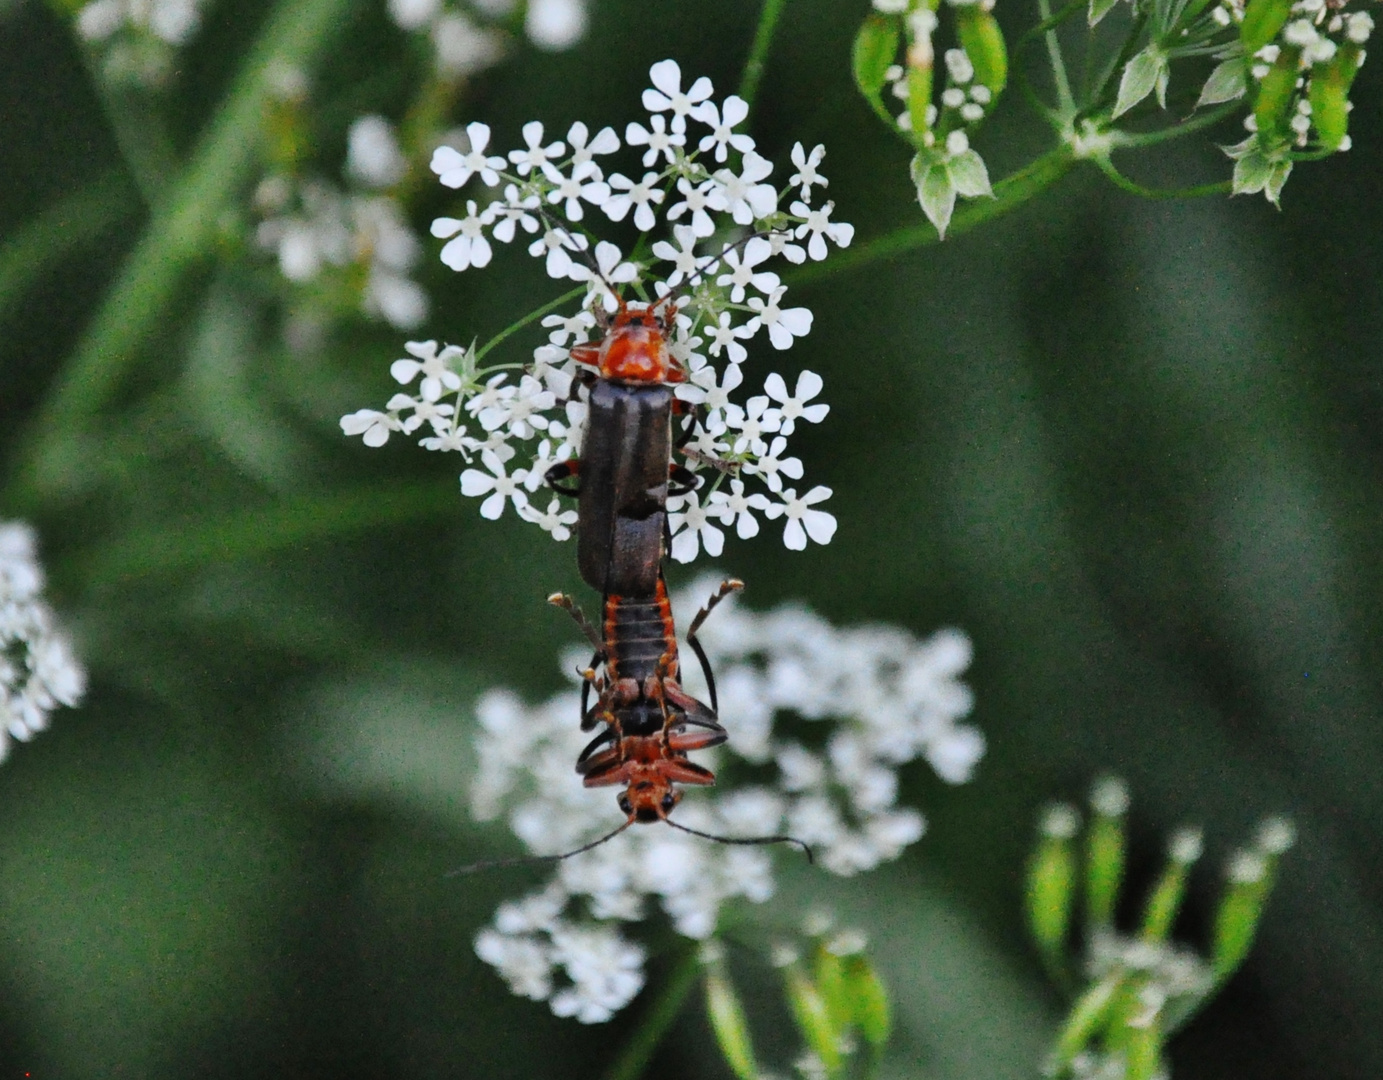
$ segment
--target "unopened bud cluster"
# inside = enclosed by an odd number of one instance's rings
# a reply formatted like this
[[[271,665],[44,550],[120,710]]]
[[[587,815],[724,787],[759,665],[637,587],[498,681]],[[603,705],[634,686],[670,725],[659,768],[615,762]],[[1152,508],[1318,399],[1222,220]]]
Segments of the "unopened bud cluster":
[[[869,958],[867,935],[855,929],[835,930],[832,921],[816,913],[803,922],[802,938],[775,943],[771,961],[781,974],[786,1002],[804,1046],[794,1065],[803,1078],[830,1080],[853,1074],[858,1058],[867,1057],[872,1068],[887,1042],[892,1030],[892,1008],[887,990]],[[725,948],[716,942],[716,949],[701,949],[708,1018],[725,1061],[740,1080],[756,1080],[765,1075],[756,1063],[746,1012],[725,963]]]
[[[947,0],[944,6],[937,0],[873,0],[875,12],[861,28],[854,46],[855,81],[878,114],[917,150],[911,169],[923,210],[943,237],[957,198],[992,195],[985,163],[970,145],[970,135],[993,109],[1007,82],[1007,53],[1003,35],[992,12],[995,0]],[[943,9],[953,21],[957,45],[943,52],[939,71],[933,39],[940,28]]]
[[[1114,917],[1123,883],[1127,839],[1124,820],[1129,796],[1122,781],[1108,776],[1095,784],[1091,797],[1092,816],[1082,838],[1077,809],[1064,803],[1048,809],[1041,820],[1038,841],[1029,865],[1027,900],[1029,927],[1044,963],[1054,980],[1074,996],[1067,1020],[1048,1061],[1047,1075],[1060,1078],[1150,1080],[1167,1075],[1164,1052],[1165,1040],[1208,1002],[1245,958],[1270,891],[1275,863],[1293,842],[1293,829],[1281,818],[1265,821],[1252,848],[1232,855],[1226,868],[1227,885],[1217,910],[1212,941],[1206,954],[1171,939],[1171,931],[1185,899],[1188,873],[1204,852],[1200,828],[1177,829],[1168,841],[1166,866],[1145,900],[1139,925],[1131,931],[1116,927]],[[1071,940],[1078,915],[1082,917],[1078,946]]]

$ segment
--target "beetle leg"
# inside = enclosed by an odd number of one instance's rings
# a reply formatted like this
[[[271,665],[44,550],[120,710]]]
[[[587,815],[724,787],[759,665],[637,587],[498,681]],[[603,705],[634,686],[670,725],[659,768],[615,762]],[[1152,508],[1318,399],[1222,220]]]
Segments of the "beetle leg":
[[[718,702],[714,676],[703,648],[696,634],[698,630],[715,607],[729,594],[743,589],[744,583],[736,578],[723,581],[717,591],[691,622],[687,635],[687,639],[697,656],[706,679],[711,700],[712,711],[718,714]]]
[[[562,608],[568,611],[597,650],[597,659],[604,657],[604,642],[576,604],[569,595],[560,593],[553,593],[547,599],[549,603]]]
[[[669,485],[667,491],[668,495],[683,495],[695,490],[700,486],[701,478],[682,465],[674,463],[669,465]]]
[[[581,490],[579,481],[580,459],[572,458],[551,467],[544,475],[544,482],[557,493],[570,496],[579,496]],[[565,485],[561,482],[577,477],[577,482],[570,485]]]

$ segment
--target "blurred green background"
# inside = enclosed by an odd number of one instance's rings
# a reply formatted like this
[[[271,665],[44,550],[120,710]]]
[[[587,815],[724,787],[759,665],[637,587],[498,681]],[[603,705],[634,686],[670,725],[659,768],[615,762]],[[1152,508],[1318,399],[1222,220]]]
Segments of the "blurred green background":
[[[1357,81],[1351,152],[1296,170],[1279,213],[1258,198],[1141,203],[1082,171],[1009,217],[954,240],[795,290],[816,315],[812,334],[769,368],[822,372],[832,415],[796,438],[811,479],[834,488],[835,542],[800,554],[731,538],[720,566],[748,580],[753,607],[799,597],[841,624],[883,619],[922,633],[954,623],[975,637],[976,718],[991,746],[975,783],[951,790],[918,769],[907,793],[930,817],[930,835],[900,863],[850,883],[791,868],[781,903],[790,910],[825,901],[871,934],[901,1017],[887,1075],[945,1079],[1033,1077],[1059,1008],[1022,939],[1022,864],[1044,801],[1080,797],[1096,772],[1117,770],[1133,787],[1134,886],[1148,883],[1173,825],[1204,822],[1209,846],[1180,936],[1203,941],[1224,858],[1267,812],[1288,812],[1300,829],[1248,966],[1171,1048],[1176,1078],[1383,1076],[1383,744],[1379,728],[1383,510],[1380,78],[1370,64]],[[38,3],[6,5],[0,27],[0,238],[81,186],[126,205],[98,235],[0,310],[0,518],[26,517],[40,529],[51,592],[93,675],[87,703],[0,767],[0,1078],[598,1076],[614,1058],[649,995],[613,1024],[586,1029],[508,994],[469,946],[498,901],[526,889],[542,870],[443,880],[446,869],[513,848],[501,830],[468,823],[465,788],[474,695],[502,683],[536,700],[561,684],[555,657],[572,630],[541,598],[575,586],[574,553],[510,516],[491,524],[456,493],[457,462],[396,441],[375,452],[339,435],[340,414],[384,402],[404,334],[351,324],[314,353],[292,354],[252,302],[259,281],[234,266],[197,273],[95,431],[73,438],[69,493],[36,499],[14,482],[44,399],[149,215],[130,184],[68,29]],[[520,53],[473,85],[458,120],[483,119],[512,147],[522,122],[616,124],[635,119],[650,63],[669,55],[729,93],[748,50],[757,4],[594,0],[589,37],[569,54]],[[907,156],[852,91],[846,60],[864,5],[792,0],[767,68],[752,133],[782,174],[792,142],[826,143],[830,195],[861,241],[922,220],[907,179]],[[530,307],[539,268],[508,250],[484,274],[445,271],[431,241],[425,278],[436,308],[421,337],[482,341]],[[391,110],[408,88],[386,60],[401,39],[375,5],[357,4],[317,77],[328,115]],[[267,8],[221,2],[182,59],[172,123],[186,147],[214,109]],[[698,1003],[689,1004],[649,1075],[726,1078]],[[977,143],[997,179],[1042,150],[1043,131],[1015,93]],[[761,1056],[784,1067],[796,1044],[764,968],[743,964]],[[1206,139],[1130,169],[1150,182],[1185,185],[1228,176],[1229,163]],[[1035,17],[1009,0],[999,14],[1016,31]]]

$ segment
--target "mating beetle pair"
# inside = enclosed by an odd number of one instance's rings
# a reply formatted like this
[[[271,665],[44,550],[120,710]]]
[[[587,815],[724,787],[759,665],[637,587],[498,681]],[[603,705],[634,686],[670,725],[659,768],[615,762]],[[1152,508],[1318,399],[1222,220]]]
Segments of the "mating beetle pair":
[[[662,567],[668,548],[667,496],[696,487],[696,477],[673,460],[675,388],[687,375],[669,351],[668,337],[678,310],[669,296],[635,312],[623,303],[600,343],[574,347],[572,357],[590,369],[587,422],[581,459],[552,467],[546,479],[557,491],[578,497],[578,565],[582,578],[603,595],[601,631],[594,629],[568,595],[554,594],[549,601],[570,611],[597,651],[583,677],[582,730],[605,726],[578,758],[577,769],[587,787],[625,785],[618,804],[628,819],[611,836],[632,824],[661,822],[729,844],[783,842],[792,838],[776,836],[744,840],[711,836],[673,822],[668,816],[682,796],[673,784],[711,785],[715,774],[688,759],[688,752],[721,744],[729,736],[718,720],[714,677],[696,633],[713,608],[726,596],[744,586],[737,579],[726,580],[690,624],[687,638],[703,668],[711,698],[710,708],[681,689],[676,635]],[[597,702],[589,708],[590,688],[597,689]]]

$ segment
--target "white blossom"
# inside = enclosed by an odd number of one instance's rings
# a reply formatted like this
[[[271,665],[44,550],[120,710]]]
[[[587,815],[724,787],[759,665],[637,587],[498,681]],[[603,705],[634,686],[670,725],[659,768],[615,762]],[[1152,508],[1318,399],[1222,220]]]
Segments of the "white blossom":
[[[789,179],[789,187],[800,185],[800,197],[804,202],[810,199],[812,186],[827,187],[828,181],[819,173],[818,168],[825,155],[825,146],[818,145],[807,155],[801,142],[796,142],[793,147],[791,153],[792,164],[799,170]]]
[[[699,141],[698,149],[704,153],[714,150],[717,162],[726,162],[729,146],[743,153],[754,149],[755,143],[749,135],[735,133],[733,129],[747,118],[749,113],[748,103],[734,94],[726,99],[722,109],[718,109],[712,101],[706,101],[691,111],[693,115],[713,130]]]
[[[644,107],[651,113],[672,112],[671,130],[675,132],[683,132],[686,128],[686,118],[698,104],[711,96],[713,89],[710,79],[703,77],[697,78],[686,94],[681,91],[681,74],[679,65],[674,60],[666,60],[655,63],[649,72],[655,89],[645,89],[642,98]],[[653,120],[661,120],[661,116],[654,116]]]
[[[783,378],[777,373],[770,374],[765,381],[765,392],[770,398],[779,403],[778,411],[781,418],[779,430],[785,436],[791,435],[795,427],[795,421],[800,418],[810,423],[821,423],[829,412],[829,405],[822,403],[811,405],[805,403],[817,396],[825,385],[820,376],[810,371],[804,371],[799,375],[793,395],[789,395]]]
[[[486,185],[493,187],[499,184],[498,170],[505,168],[506,162],[503,157],[493,156],[487,157],[484,152],[490,138],[490,128],[483,123],[473,122],[465,127],[470,149],[465,155],[450,146],[440,146],[433,153],[430,164],[431,170],[438,175],[440,182],[446,187],[459,189],[473,176],[478,174]]]
[[[761,182],[773,171],[773,164],[752,150],[744,154],[741,173],[737,175],[729,170],[720,170],[714,175],[720,186],[713,191],[711,205],[717,209],[729,212],[737,224],[749,225],[756,219],[767,217],[775,211],[777,204],[777,193],[771,184]]]
[[[794,488],[780,492],[782,502],[770,504],[765,514],[770,520],[785,516],[784,544],[791,550],[804,550],[808,538],[819,544],[829,543],[836,529],[836,519],[828,512],[812,509],[813,505],[830,497],[832,490],[823,486],[816,486],[799,499]]]
[[[480,509],[481,516],[491,520],[499,519],[507,500],[512,500],[517,512],[527,505],[527,495],[522,486],[526,473],[520,469],[511,474],[506,473],[504,462],[497,452],[488,449],[482,452],[481,459],[489,473],[471,469],[465,470],[461,476],[461,486],[463,494],[472,497],[488,495]]]
[[[638,184],[616,172],[608,179],[613,194],[604,202],[603,209],[611,221],[622,221],[633,206],[635,226],[643,232],[653,228],[657,220],[652,207],[664,200],[664,192],[657,187],[659,175],[653,172],[647,172]]]

